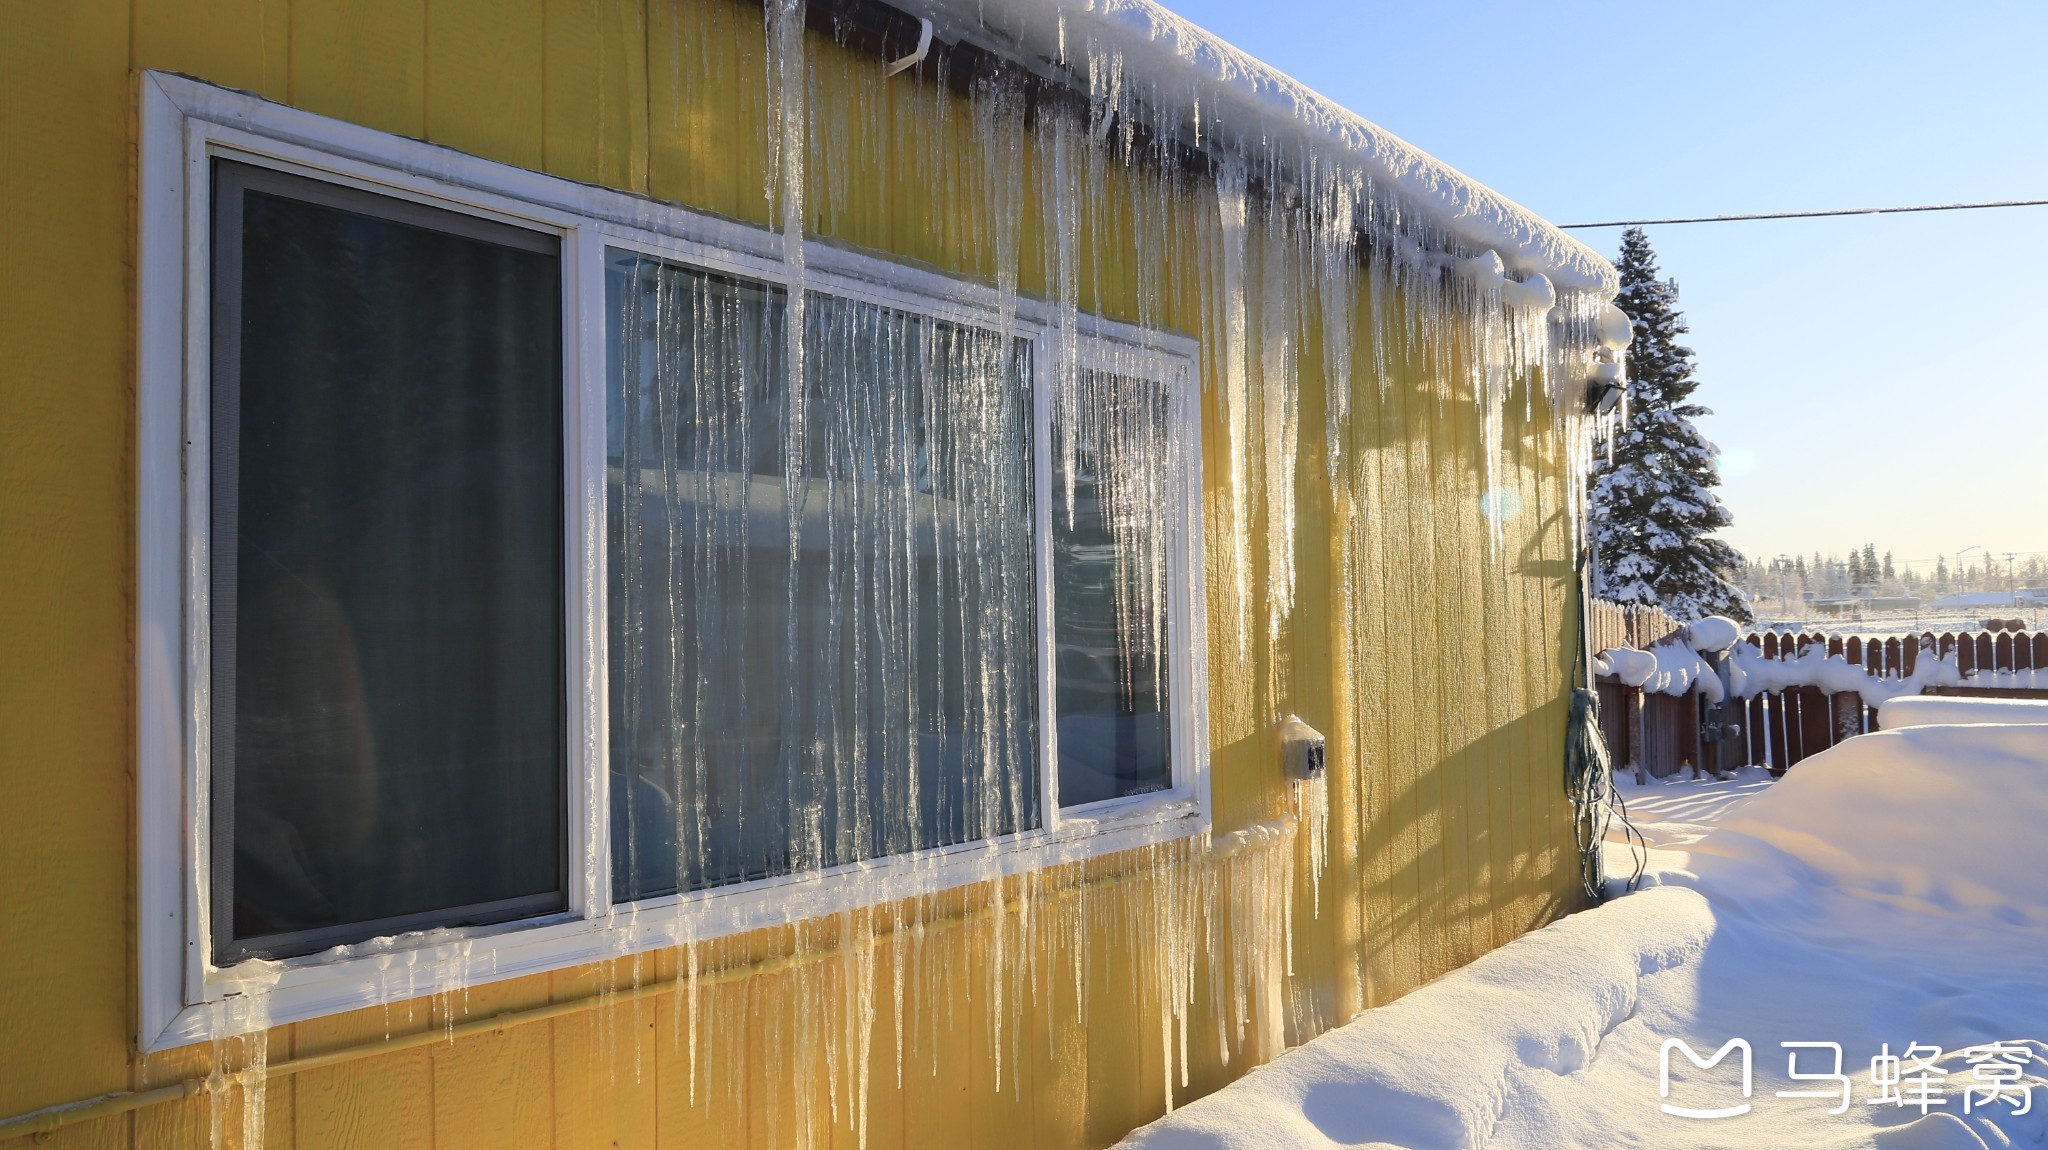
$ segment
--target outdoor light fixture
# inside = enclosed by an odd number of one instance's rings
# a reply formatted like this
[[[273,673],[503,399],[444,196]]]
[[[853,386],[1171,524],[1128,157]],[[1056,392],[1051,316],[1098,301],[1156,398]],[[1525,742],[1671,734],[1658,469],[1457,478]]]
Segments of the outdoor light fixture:
[[[1586,403],[1590,411],[1603,417],[1614,410],[1625,394],[1622,369],[1617,353],[1605,347],[1596,351],[1589,377]]]
[[[1595,335],[1601,346],[1594,351],[1587,393],[1587,406],[1594,414],[1604,416],[1613,411],[1625,396],[1625,383],[1621,356],[1632,341],[1633,325],[1626,313],[1609,302],[1595,322]]]
[[[1295,779],[1306,780],[1320,777],[1326,772],[1326,741],[1324,736],[1296,715],[1290,714],[1281,723],[1279,732],[1288,776]]]

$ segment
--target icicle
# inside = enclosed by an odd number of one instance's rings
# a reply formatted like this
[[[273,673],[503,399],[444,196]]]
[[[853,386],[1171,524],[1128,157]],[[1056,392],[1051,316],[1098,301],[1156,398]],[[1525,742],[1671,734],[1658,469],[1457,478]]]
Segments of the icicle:
[[[1295,596],[1295,534],[1299,417],[1298,332],[1301,303],[1293,281],[1299,256],[1291,240],[1291,213],[1283,205],[1276,181],[1269,177],[1262,243],[1263,256],[1258,297],[1260,325],[1259,427],[1257,438],[1263,468],[1261,500],[1266,536],[1267,643],[1277,645],[1292,614]]]
[[[268,1049],[270,1034],[269,996],[283,972],[281,964],[260,959],[249,959],[228,968],[215,971],[209,981],[219,988],[220,997],[208,1003],[206,1028],[214,1059],[208,1079],[210,1145],[215,1150],[226,1146],[228,1092],[237,1088],[241,1094],[240,1126],[242,1150],[262,1150],[266,1135]]]
[[[1041,228],[1042,258],[1052,294],[1051,373],[1053,384],[1053,420],[1071,420],[1076,407],[1080,373],[1077,345],[1079,320],[1079,198],[1075,174],[1078,128],[1070,114],[1053,109],[1040,117],[1038,145],[1042,154],[1039,162],[1041,210],[1047,214]],[[1074,489],[1074,461],[1071,441],[1054,461],[1070,494]],[[1071,503],[1061,509],[1070,520],[1074,513]]]
[[[785,331],[787,350],[785,359],[783,473],[788,550],[788,608],[791,619],[797,617],[804,514],[807,500],[807,436],[808,394],[805,347],[807,290],[804,243],[806,216],[805,160],[808,149],[806,60],[804,48],[805,0],[770,0],[765,8],[771,109],[769,151],[771,159],[769,201],[778,211],[784,269],[787,279]],[[786,656],[793,684],[800,654],[796,629],[788,632]]]
[[[1350,414],[1352,361],[1358,267],[1361,255],[1355,243],[1361,183],[1356,173],[1324,163],[1319,171],[1317,216],[1311,281],[1321,307],[1320,326],[1325,395],[1326,481],[1334,488],[1339,484],[1343,445]]]
[[[1248,311],[1245,278],[1247,222],[1246,173],[1241,164],[1225,160],[1217,166],[1215,191],[1221,224],[1222,304],[1224,312],[1223,397],[1229,464],[1228,486],[1231,520],[1229,524],[1237,617],[1238,657],[1250,658],[1251,621],[1249,476]]]
[[[1319,772],[1308,777],[1290,780],[1290,803],[1292,815],[1306,832],[1306,845],[1313,911],[1320,914],[1320,881],[1322,873],[1328,864],[1328,837],[1329,803],[1327,772]]]
[[[1233,1025],[1222,1053],[1227,1061],[1233,1044],[1241,1050],[1247,1043],[1256,1051],[1255,1058],[1271,1058],[1286,1047],[1289,979],[1292,974],[1295,823],[1292,819],[1253,825],[1219,837],[1211,855],[1222,887],[1215,898],[1222,908],[1228,944],[1223,950],[1230,960],[1221,973],[1232,989],[1228,1010]]]
[[[846,1016],[846,1031],[842,1041],[852,1063],[851,1102],[859,1149],[865,1150],[870,1093],[872,1042],[876,1011],[875,994],[875,948],[874,913],[871,907],[849,913],[842,920],[842,978],[840,990]]]
[[[436,988],[435,1007],[441,1015],[445,1040],[451,1046],[454,1042],[456,996],[460,993],[466,1016],[474,940],[443,929],[428,933],[428,938],[442,940],[433,943],[428,949],[429,977]]]
[[[679,1024],[687,1028],[687,1058],[688,1098],[692,1108],[697,1104],[700,1061],[701,976],[700,955],[701,947],[697,940],[690,938],[682,943],[678,964],[683,983],[683,1004],[675,1014],[684,1020]]]

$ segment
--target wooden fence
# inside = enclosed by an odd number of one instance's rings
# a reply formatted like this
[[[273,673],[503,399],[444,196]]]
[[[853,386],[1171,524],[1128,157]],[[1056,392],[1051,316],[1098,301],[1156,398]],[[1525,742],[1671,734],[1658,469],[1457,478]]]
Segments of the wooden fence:
[[[1762,650],[1767,658],[1789,658],[1813,645],[1825,645],[1830,655],[1837,655],[1879,677],[1902,677],[1912,675],[1921,646],[1930,645],[1943,659],[1952,655],[1965,675],[1982,670],[2021,671],[2048,668],[2048,632],[2031,633],[2003,629],[1996,631],[1945,633],[1924,632],[1917,636],[1869,638],[1833,636],[1817,632],[1805,634],[1751,634],[1746,641]]]
[[[1650,775],[1663,778],[1705,761],[1701,729],[1703,704],[1695,691],[1679,696],[1645,692],[1606,676],[1596,681],[1602,730],[1613,763],[1618,767],[1641,766]]]
[[[1706,768],[1763,765],[1778,773],[1849,737],[1876,729],[1876,712],[1858,691],[1828,692],[1816,687],[1797,687],[1710,706],[1696,689],[1682,696],[1648,694],[1610,677],[1596,678],[1603,732],[1616,766],[1640,766],[1650,775],[1664,778],[1693,766]],[[2048,671],[2048,634],[2004,629],[1880,638],[1821,634],[1751,634],[1744,640],[1769,659],[1791,659],[1817,644],[1875,679],[1894,680],[1912,676],[1924,645],[1965,673]],[[1678,630],[1678,624],[1660,611],[1595,602],[1587,624],[1595,652],[1626,646],[1645,649]],[[2031,675],[2037,686],[2018,688],[1968,680],[1962,685],[1930,688],[1929,693],[2048,698],[2048,684]]]
[[[1647,695],[1608,676],[1595,679],[1604,739],[1616,764],[1642,763],[1661,778],[1698,761],[1700,706],[1695,696]],[[1672,616],[1658,608],[1594,600],[1586,624],[1594,652],[1627,647],[1645,650],[1674,636],[1682,627]]]
[[[1658,608],[1620,604],[1594,599],[1586,621],[1593,652],[1626,647],[1646,649],[1676,633],[1681,627],[1672,616]]]
[[[2026,671],[2048,668],[2048,634],[2002,629],[1996,631],[1924,633],[1915,636],[1865,637],[1818,634],[1751,634],[1744,640],[1771,659],[1789,659],[1817,645],[1876,679],[1898,679],[1913,675],[1923,648],[1954,662],[1967,677],[1981,672]],[[1734,701],[1743,712],[1748,762],[1779,772],[1849,737],[1876,729],[1876,709],[1865,705],[1862,692],[1828,693],[1814,687],[1800,687]],[[1962,685],[1929,688],[1930,693],[1991,696],[2048,696],[2048,690],[2000,687],[1967,681]]]

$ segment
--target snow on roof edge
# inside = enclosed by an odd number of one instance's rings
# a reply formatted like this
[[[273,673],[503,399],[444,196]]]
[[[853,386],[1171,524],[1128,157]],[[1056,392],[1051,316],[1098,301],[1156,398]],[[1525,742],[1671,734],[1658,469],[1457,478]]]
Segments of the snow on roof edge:
[[[1618,287],[1617,273],[1605,258],[1536,214],[1152,0],[972,0],[897,0],[907,11],[931,18],[943,33],[993,32],[1040,59],[1058,61],[1092,43],[1122,54],[1125,81],[1164,86],[1178,79],[1209,111],[1238,113],[1251,122],[1295,124],[1306,143],[1337,146],[1361,162],[1381,181],[1474,248],[1496,250],[1510,268],[1525,274],[1542,273],[1560,288],[1599,291],[1611,296]]]

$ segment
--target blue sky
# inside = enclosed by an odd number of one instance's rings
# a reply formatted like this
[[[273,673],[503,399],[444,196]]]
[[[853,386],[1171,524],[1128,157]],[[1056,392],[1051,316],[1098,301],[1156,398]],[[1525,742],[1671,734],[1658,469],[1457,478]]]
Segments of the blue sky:
[[[1165,0],[1167,5],[1555,222],[2048,197],[2048,4],[1560,3]],[[1704,430],[1724,450],[1724,498],[1737,518],[1726,537],[1755,556],[1844,550],[1870,541],[1906,562],[1979,546],[2002,553],[2048,551],[2048,372],[2040,346],[2048,315],[2048,207],[1906,216],[1652,227],[1665,275],[1677,277],[1703,382]],[[1611,258],[1618,231],[1574,233]]]

